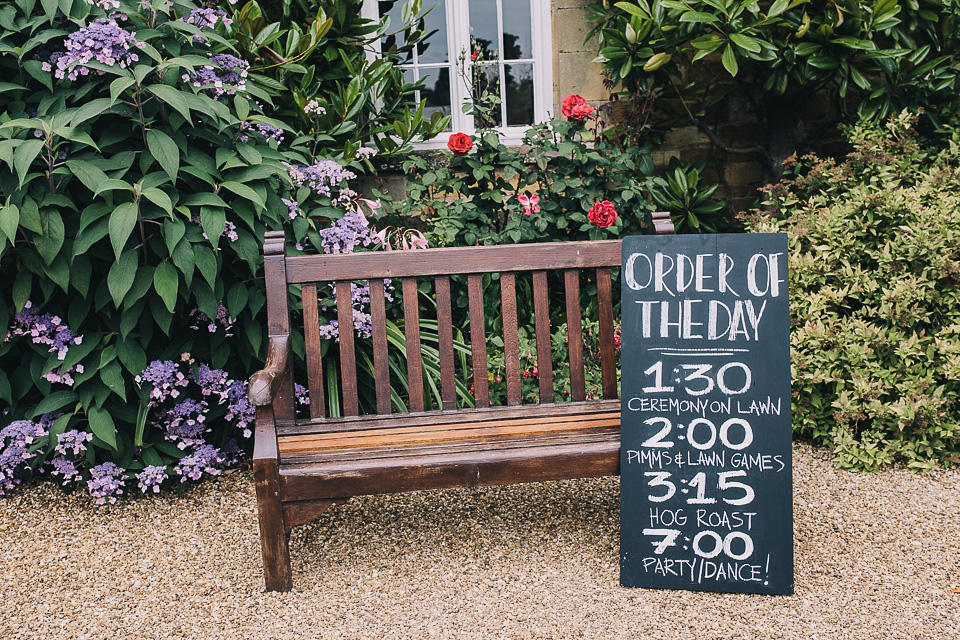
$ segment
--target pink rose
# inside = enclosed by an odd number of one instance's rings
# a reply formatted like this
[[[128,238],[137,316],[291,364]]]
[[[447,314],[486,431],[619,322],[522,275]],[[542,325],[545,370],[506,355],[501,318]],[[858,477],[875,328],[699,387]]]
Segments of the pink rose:
[[[570,94],[564,101],[561,109],[562,113],[569,120],[583,121],[586,118],[591,118],[594,112],[594,108],[587,104],[583,97],[575,94]]]
[[[603,200],[595,204],[588,213],[588,217],[590,221],[595,227],[603,229],[611,226],[616,222],[618,215],[613,203],[607,200]]]

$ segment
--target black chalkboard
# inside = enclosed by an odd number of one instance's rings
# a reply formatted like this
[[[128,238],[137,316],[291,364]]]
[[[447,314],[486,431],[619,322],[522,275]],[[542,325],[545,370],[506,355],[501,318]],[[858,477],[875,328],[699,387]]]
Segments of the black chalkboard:
[[[788,293],[786,237],[782,233],[628,237],[623,240],[622,272],[621,583],[625,586],[771,594],[793,594],[793,535]]]

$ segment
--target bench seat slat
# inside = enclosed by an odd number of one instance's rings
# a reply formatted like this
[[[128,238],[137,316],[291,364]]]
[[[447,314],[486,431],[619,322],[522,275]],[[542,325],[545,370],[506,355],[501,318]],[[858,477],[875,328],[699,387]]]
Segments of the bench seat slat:
[[[369,430],[316,435],[283,437],[279,439],[280,456],[293,452],[312,451],[322,452],[331,449],[354,448],[395,444],[426,443],[459,440],[479,440],[518,436],[540,433],[547,435],[605,427],[620,427],[620,417],[618,413],[594,415],[561,421],[545,419],[534,422],[523,420],[480,423],[458,423],[425,427],[413,426],[373,431]]]
[[[308,499],[337,499],[360,495],[394,493],[441,488],[485,486],[614,475],[619,474],[619,432],[613,432],[600,439],[590,434],[556,443],[546,440],[532,446],[513,447],[482,443],[455,451],[440,449],[433,451],[421,450],[419,454],[367,460],[357,458],[328,463],[283,465],[280,472],[281,493],[285,501]]]
[[[591,429],[587,432],[573,432],[563,435],[520,437],[499,440],[488,443],[480,443],[473,441],[456,441],[426,446],[420,445],[368,447],[363,448],[359,455],[356,449],[325,451],[322,456],[306,452],[302,454],[290,454],[283,458],[283,465],[288,468],[316,466],[320,463],[327,464],[361,459],[374,460],[373,459],[439,455],[446,452],[455,453],[484,448],[500,450],[542,447],[547,445],[554,446],[600,442],[619,439],[619,432],[616,428]]]
[[[277,424],[277,433],[279,437],[301,434],[318,433],[334,433],[347,431],[373,429],[378,430],[415,424],[423,426],[457,422],[476,422],[508,420],[517,418],[536,419],[564,420],[571,416],[579,415],[583,416],[611,412],[618,412],[620,408],[620,400],[603,400],[574,403],[559,403],[551,405],[523,405],[519,407],[510,407],[506,406],[458,410],[446,412],[438,411],[384,415],[347,416],[333,419],[310,420],[306,419],[295,422]]]

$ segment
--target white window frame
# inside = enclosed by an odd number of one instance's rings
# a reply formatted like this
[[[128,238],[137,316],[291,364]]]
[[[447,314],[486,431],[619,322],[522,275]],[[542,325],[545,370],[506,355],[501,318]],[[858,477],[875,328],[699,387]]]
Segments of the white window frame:
[[[470,93],[457,70],[457,61],[461,51],[467,51],[467,64],[473,64],[469,59],[471,48],[468,0],[424,0],[423,5],[427,8],[433,4],[444,2],[446,7],[447,35],[451,96],[451,133],[443,132],[433,139],[414,143],[416,149],[445,149],[450,134],[458,132],[473,135],[477,132],[473,117],[462,112],[462,105],[470,101]],[[532,58],[508,62],[512,64],[532,63],[534,92],[534,123],[547,122],[555,112],[553,101],[554,93],[551,0],[499,0],[498,5],[502,12],[502,2],[530,1],[531,11]],[[501,126],[496,129],[500,134],[501,142],[507,145],[520,145],[524,134],[531,125]],[[362,7],[362,16],[375,21],[380,19],[377,0],[364,0]],[[379,52],[379,42],[375,51],[368,52],[369,59],[376,59]],[[503,52],[503,34],[500,28],[498,51]],[[498,62],[502,80],[505,61],[501,58]],[[443,66],[431,63],[430,67],[438,68]],[[502,24],[502,14],[497,21]]]

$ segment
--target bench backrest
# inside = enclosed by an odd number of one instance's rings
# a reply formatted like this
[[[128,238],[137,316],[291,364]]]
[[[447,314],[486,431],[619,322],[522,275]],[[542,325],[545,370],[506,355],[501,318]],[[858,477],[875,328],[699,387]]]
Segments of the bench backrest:
[[[265,240],[265,268],[269,331],[271,335],[289,335],[291,316],[286,293],[288,284],[300,285],[303,302],[303,325],[311,418],[325,418],[327,389],[318,299],[324,285],[332,282],[336,296],[339,346],[339,386],[343,416],[356,416],[360,413],[351,282],[369,281],[376,414],[390,414],[392,410],[384,279],[400,282],[408,384],[408,407],[411,412],[425,411],[419,293],[420,279],[432,279],[438,341],[441,404],[444,410],[457,410],[457,402],[451,276],[465,276],[474,399],[477,407],[490,407],[488,376],[483,274],[499,273],[506,405],[522,405],[522,372],[518,333],[517,280],[519,272],[532,273],[532,293],[540,404],[554,403],[554,376],[551,346],[550,298],[548,290],[548,271],[562,271],[564,308],[556,310],[565,316],[567,327],[571,402],[587,399],[580,287],[580,270],[594,270],[597,292],[602,398],[618,398],[611,268],[621,265],[621,241],[617,240],[331,254],[286,257],[282,232],[267,232]],[[295,419],[292,361],[274,404],[274,413],[279,424]],[[665,214],[655,214],[656,233],[672,233],[674,228]]]

